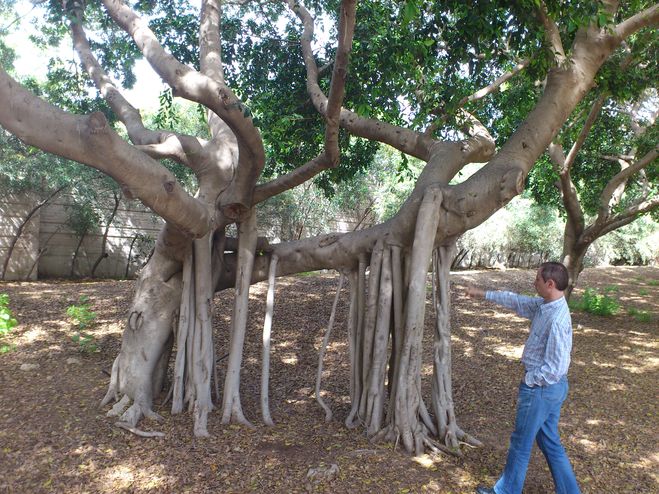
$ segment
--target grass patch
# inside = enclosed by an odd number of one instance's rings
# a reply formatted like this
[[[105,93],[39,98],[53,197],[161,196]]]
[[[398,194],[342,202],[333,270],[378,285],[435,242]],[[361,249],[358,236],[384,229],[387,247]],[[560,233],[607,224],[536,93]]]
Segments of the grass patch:
[[[659,280],[656,280],[652,279],[654,280],[650,280],[646,283],[651,286],[659,286]]]
[[[570,301],[570,307],[575,310],[578,310],[601,316],[611,316],[617,314],[620,309],[620,305],[618,301],[606,294],[601,294],[596,290],[592,288],[586,288],[582,297],[573,301]],[[618,289],[615,289],[608,292],[616,291]]]
[[[642,310],[632,307],[628,308],[628,314],[638,321],[644,323],[648,323],[652,321],[652,317],[650,313],[646,310]]]
[[[9,334],[14,327],[18,325],[18,321],[13,317],[13,313],[9,307],[9,296],[4,293],[0,293],[0,354],[4,354],[13,351],[17,346],[2,343],[2,338]]]
[[[9,296],[4,293],[0,293],[0,337],[7,335],[18,323],[16,319],[14,318],[11,310],[9,307]]]
[[[86,331],[95,326],[97,314],[91,310],[91,305],[88,297],[83,295],[79,299],[78,304],[71,305],[67,308],[66,313],[72,326],[75,331],[71,338],[78,346],[81,351],[89,353],[95,352],[98,349],[93,336]]]
[[[320,272],[316,271],[310,271],[308,272],[304,272],[296,273],[295,276],[300,277],[311,277],[315,276]]]

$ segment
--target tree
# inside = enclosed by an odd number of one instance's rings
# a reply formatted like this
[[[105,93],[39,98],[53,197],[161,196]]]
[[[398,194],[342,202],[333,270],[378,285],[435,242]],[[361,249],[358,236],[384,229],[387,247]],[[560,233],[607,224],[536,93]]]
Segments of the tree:
[[[552,143],[549,148],[549,154],[559,179],[562,203],[567,217],[564,236],[562,259],[568,270],[570,280],[566,294],[568,298],[576,285],[587,251],[595,240],[634,221],[643,215],[659,208],[659,190],[657,186],[657,161],[658,152],[655,123],[659,108],[655,94],[644,92],[635,105],[614,102],[607,108],[603,108],[610,96],[604,91],[595,100],[567,156],[560,142]],[[595,217],[588,223],[586,213]],[[619,151],[615,154],[608,154],[607,150]],[[600,168],[599,173],[592,173],[595,167]],[[612,166],[606,162],[615,163],[618,167]]]
[[[457,425],[451,386],[449,271],[456,239],[520,193],[530,170],[592,85],[599,69],[626,39],[659,21],[659,6],[640,1],[620,8],[617,2],[470,2],[361,2],[357,10],[355,0],[309,2],[317,18],[324,15],[337,42],[314,45],[314,18],[301,2],[224,4],[203,0],[199,13],[183,2],[138,2],[134,9],[118,0],[102,0],[103,5],[51,4],[49,23],[59,29],[66,17],[83,67],[118,120],[125,124],[130,142],[119,137],[102,111],[81,115],[66,112],[36,97],[3,71],[0,75],[0,124],[30,145],[90,165],[116,179],[128,197],[136,197],[166,220],[152,257],[141,273],[104,404],[117,400],[109,414],[121,416],[119,425],[134,431],[141,416],[156,417],[152,401],[162,388],[174,340],[177,350],[173,373],[172,413],[193,410],[195,435],[207,435],[207,417],[212,408],[211,383],[215,362],[209,310],[213,293],[235,285],[229,356],[222,400],[222,422],[247,423],[240,401],[240,374],[250,283],[278,276],[323,268],[340,270],[350,282],[351,411],[345,422],[349,426],[363,425],[372,439],[399,440],[409,452],[429,447],[459,453],[459,441],[480,444]],[[255,205],[315,177],[322,186],[359,167],[376,151],[379,142],[426,162],[413,190],[394,217],[374,227],[344,234],[331,234],[272,245],[257,245]],[[149,130],[109,76],[109,65],[131,59],[138,50],[177,96],[203,105],[211,135],[207,140],[178,132]],[[545,83],[529,112],[498,149],[487,129],[468,112],[517,73],[527,69]],[[427,406],[419,388],[427,271],[431,260],[434,267],[433,290],[436,315],[432,396]],[[199,189],[193,198],[158,161],[167,158],[189,167],[195,173]],[[463,183],[448,185],[451,178],[472,161],[488,163]],[[226,238],[226,228],[237,223],[238,243]],[[84,26],[91,27],[104,43],[88,41]],[[134,45],[127,47],[117,26],[132,38]],[[262,399],[262,414],[268,422],[267,399]],[[198,51],[188,42],[198,32]],[[260,175],[272,180],[257,184]]]

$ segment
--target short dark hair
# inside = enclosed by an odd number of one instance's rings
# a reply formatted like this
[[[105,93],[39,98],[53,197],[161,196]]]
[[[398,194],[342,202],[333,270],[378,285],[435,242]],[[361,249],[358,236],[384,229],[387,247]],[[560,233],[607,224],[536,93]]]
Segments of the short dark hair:
[[[561,262],[546,262],[540,265],[540,273],[544,281],[546,282],[551,279],[555,282],[556,288],[560,291],[564,291],[568,286],[569,276],[566,268]]]

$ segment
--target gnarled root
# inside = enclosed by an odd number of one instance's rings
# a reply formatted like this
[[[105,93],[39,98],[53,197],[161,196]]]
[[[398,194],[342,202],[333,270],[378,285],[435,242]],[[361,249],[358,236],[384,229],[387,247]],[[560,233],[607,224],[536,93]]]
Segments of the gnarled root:
[[[160,437],[164,437],[165,435],[164,433],[155,431],[143,431],[137,428],[130,425],[129,423],[119,421],[114,424],[115,426],[126,430],[132,433],[141,437],[149,438]]]
[[[161,422],[163,418],[148,407],[143,406],[138,403],[133,403],[129,408],[130,399],[128,395],[124,395],[107,413],[109,417],[121,415],[120,420],[113,425],[129,431],[141,437],[164,437],[165,433],[153,431],[143,431],[135,426],[143,416],[156,421]]]

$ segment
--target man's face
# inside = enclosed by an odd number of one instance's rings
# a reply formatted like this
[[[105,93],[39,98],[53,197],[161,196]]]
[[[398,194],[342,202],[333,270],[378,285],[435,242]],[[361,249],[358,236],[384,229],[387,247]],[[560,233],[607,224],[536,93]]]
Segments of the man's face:
[[[549,287],[550,281],[545,281],[542,276],[540,267],[537,272],[534,284],[536,291],[541,297],[546,298],[549,293]]]

